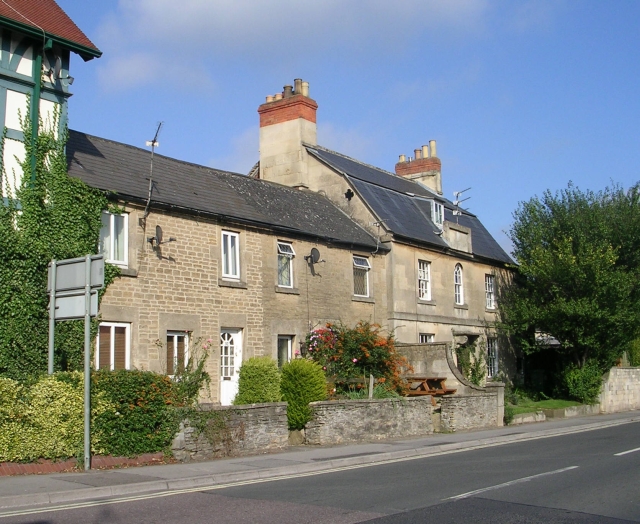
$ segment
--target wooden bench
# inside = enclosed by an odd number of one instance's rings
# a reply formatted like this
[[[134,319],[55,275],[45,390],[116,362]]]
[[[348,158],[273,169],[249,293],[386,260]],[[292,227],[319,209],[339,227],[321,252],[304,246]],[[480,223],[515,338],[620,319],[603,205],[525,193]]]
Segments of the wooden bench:
[[[439,396],[453,394],[458,390],[446,387],[446,378],[440,377],[407,376],[406,379],[409,385],[409,390],[406,396],[417,396],[430,395],[432,400],[432,404],[435,405],[435,396]]]

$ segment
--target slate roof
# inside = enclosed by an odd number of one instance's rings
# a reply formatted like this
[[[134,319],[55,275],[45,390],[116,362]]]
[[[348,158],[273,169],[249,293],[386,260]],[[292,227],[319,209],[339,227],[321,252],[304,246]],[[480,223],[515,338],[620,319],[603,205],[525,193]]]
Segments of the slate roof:
[[[55,36],[86,49],[83,58],[88,59],[102,54],[99,50],[58,5],[54,0],[3,0],[0,4],[0,16],[33,29],[42,36],[42,29],[46,32],[48,36]],[[82,50],[73,49],[83,55]]]
[[[224,219],[267,227],[283,233],[298,234],[348,246],[354,246],[375,250],[377,246],[376,239],[359,226],[325,197],[315,193],[290,188],[277,184],[178,160],[155,154],[153,164],[153,177],[154,185],[152,204],[177,208],[189,213],[209,214]],[[151,151],[70,130],[67,151],[69,175],[81,179],[90,186],[115,193],[125,200],[145,202],[148,195]]]
[[[446,249],[448,245],[431,219],[431,200],[443,203],[445,210],[445,220],[471,228],[473,255],[503,263],[514,262],[484,227],[475,215],[463,210],[461,216],[453,216],[454,204],[431,190],[415,182],[319,146],[306,145],[307,151],[321,162],[345,176],[354,189],[369,206],[378,219],[383,222],[385,227],[396,236]]]

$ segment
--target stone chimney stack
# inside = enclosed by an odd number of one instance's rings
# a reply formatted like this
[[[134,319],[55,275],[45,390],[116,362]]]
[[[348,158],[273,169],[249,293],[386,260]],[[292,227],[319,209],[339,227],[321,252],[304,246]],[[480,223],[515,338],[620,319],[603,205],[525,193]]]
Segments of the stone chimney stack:
[[[309,84],[301,79],[295,79],[293,86],[285,85],[282,93],[266,96],[266,102],[258,108],[260,119],[260,178],[297,188],[309,188],[306,157],[307,153],[302,144],[317,145],[316,113],[318,105],[313,99],[309,98]]]
[[[417,182],[441,195],[442,191],[441,168],[441,162],[436,153],[436,140],[431,140],[428,145],[423,145],[421,149],[416,149],[414,153],[415,157],[406,159],[405,155],[400,155],[399,161],[395,166],[395,174]]]

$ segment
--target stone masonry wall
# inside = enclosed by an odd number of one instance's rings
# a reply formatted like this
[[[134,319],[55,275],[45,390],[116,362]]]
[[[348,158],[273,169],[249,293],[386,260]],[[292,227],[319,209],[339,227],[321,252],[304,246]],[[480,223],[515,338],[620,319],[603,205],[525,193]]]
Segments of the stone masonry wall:
[[[445,396],[441,398],[441,427],[443,431],[455,432],[454,431],[474,429],[489,427],[495,427],[502,424],[502,420],[498,420],[498,395],[494,393],[481,394],[460,396],[456,395],[452,396]]]
[[[631,368],[613,367],[603,378],[603,385],[600,397],[600,410],[604,413],[627,411],[636,409],[640,409],[640,368]]]
[[[310,404],[313,413],[312,419],[305,428],[306,443],[314,445],[328,445],[358,441],[366,441],[433,434],[432,411],[430,398],[419,398],[417,399],[393,399],[315,402]]]
[[[211,415],[204,430],[200,431],[191,425],[189,421],[184,421],[181,425],[180,430],[173,443],[172,450],[175,458],[183,462],[205,460],[216,458],[254,454],[258,452],[282,449],[288,446],[287,402],[279,403],[257,404],[242,406],[231,406],[227,407],[211,406],[208,411]]]

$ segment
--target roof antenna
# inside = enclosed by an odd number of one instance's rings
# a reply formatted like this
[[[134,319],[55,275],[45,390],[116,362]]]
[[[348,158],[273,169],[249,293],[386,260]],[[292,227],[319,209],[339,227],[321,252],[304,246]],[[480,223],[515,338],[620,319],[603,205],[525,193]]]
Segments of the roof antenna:
[[[152,141],[146,141],[146,146],[151,147],[150,173],[149,182],[148,193],[148,197],[142,221],[146,223],[146,219],[149,214],[149,209],[152,195],[153,185],[153,164],[155,148],[160,145],[157,140],[164,122],[160,121],[158,125],[155,135]]]
[[[454,195],[455,199],[453,202],[455,208],[453,211],[453,215],[456,216],[456,223],[459,223],[459,217],[463,214],[459,206],[463,202],[470,199],[472,197],[468,197],[461,200],[459,198],[461,194],[471,189],[471,187],[466,189],[461,191],[454,191]]]

